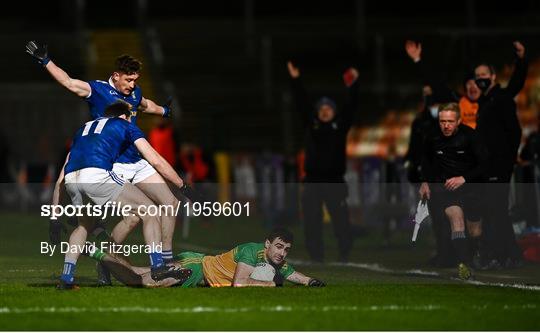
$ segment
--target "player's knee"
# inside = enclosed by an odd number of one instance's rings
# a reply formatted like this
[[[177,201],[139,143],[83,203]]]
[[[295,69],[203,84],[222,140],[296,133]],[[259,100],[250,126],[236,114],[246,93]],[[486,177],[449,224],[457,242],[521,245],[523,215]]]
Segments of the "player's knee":
[[[125,224],[129,230],[131,230],[133,229],[140,223],[141,219],[139,216],[133,215],[128,215],[123,218],[121,222]]]
[[[178,200],[171,192],[170,195],[168,194],[163,198],[163,202],[159,203],[162,205],[164,205],[167,207],[173,207],[173,210],[176,206],[177,207],[179,201]]]
[[[467,224],[467,228],[468,232],[471,237],[480,237],[482,234],[482,227],[481,222],[477,221],[478,222],[472,222],[468,221]]]
[[[455,219],[461,217],[459,216],[463,216],[463,213],[461,207],[457,206],[452,206],[445,208],[445,214],[451,219]]]

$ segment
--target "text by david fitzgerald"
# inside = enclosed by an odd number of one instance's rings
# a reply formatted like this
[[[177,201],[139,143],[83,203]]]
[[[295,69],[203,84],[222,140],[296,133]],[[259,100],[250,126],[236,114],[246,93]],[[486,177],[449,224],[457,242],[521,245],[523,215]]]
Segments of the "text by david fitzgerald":
[[[75,254],[75,253],[92,255],[97,250],[108,253],[119,254],[127,256],[131,254],[142,253],[146,254],[151,253],[162,252],[162,243],[152,243],[151,245],[143,244],[116,244],[112,242],[100,242],[97,246],[95,242],[87,242],[83,245],[71,245],[67,242],[62,242],[58,245],[45,242],[41,242],[40,247],[40,253],[49,256],[53,256],[58,249],[62,255],[63,254],[70,253]]]

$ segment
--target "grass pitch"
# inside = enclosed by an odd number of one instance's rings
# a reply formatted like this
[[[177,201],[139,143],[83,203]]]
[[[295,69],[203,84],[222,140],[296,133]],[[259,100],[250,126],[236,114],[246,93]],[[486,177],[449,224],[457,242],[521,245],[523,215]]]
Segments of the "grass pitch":
[[[332,263],[335,253],[330,226],[326,232],[328,264],[306,264],[300,226],[293,226],[297,239],[290,256],[297,270],[325,280],[329,286],[319,289],[287,285],[282,288],[265,289],[259,288],[136,289],[124,287],[117,283],[112,287],[95,287],[94,262],[87,258],[80,259],[76,276],[82,287],[79,291],[62,292],[54,290],[55,278],[60,274],[63,258],[59,253],[50,258],[39,253],[39,243],[47,240],[47,222],[36,215],[2,214],[0,229],[0,329],[5,330],[540,330],[540,291],[534,286],[540,284],[540,267],[530,264],[520,269],[476,273],[481,285],[463,283],[454,279],[454,269],[436,270],[423,265],[429,256],[429,231],[422,234],[423,243],[412,249],[407,241],[408,234],[396,235],[390,246],[380,247],[377,234],[371,234],[356,242],[351,266]],[[183,241],[176,236],[178,247],[195,250],[228,249],[241,242],[263,240],[266,231],[257,220],[217,220],[193,221],[189,239]],[[140,228],[129,241],[140,243]],[[133,260],[143,265],[148,259],[140,255]]]

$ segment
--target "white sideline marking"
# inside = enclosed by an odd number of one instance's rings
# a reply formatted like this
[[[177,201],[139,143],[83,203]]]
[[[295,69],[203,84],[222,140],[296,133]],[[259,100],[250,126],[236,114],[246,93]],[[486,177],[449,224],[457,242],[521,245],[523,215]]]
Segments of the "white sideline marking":
[[[147,307],[94,307],[90,308],[82,307],[38,307],[20,308],[0,307],[0,314],[54,313],[153,313],[166,314],[189,313],[231,313],[254,312],[326,312],[334,311],[365,312],[390,311],[431,311],[446,310],[449,308],[438,305],[429,304],[427,305],[411,306],[391,305],[353,306],[327,306],[319,307],[315,306],[301,307],[284,306],[280,305],[274,306],[252,307],[227,308],[213,307],[188,307],[184,308],[178,307],[169,308]],[[504,305],[500,307],[491,306],[486,304],[482,306],[472,306],[471,309],[478,310],[495,310],[493,309],[512,310],[537,309],[537,304],[526,304],[514,306]]]
[[[425,271],[417,269],[405,270],[394,270],[383,266],[377,263],[360,263],[348,262],[350,263],[333,262],[326,264],[314,264],[313,262],[290,259],[286,261],[296,265],[324,265],[340,267],[353,267],[381,273],[400,274],[413,275],[445,277],[440,274],[440,273],[432,271]],[[540,285],[510,284],[502,283],[484,282],[476,280],[472,281],[465,281],[455,278],[451,278],[448,280],[458,281],[469,284],[484,286],[488,286],[510,288],[533,291],[540,291]],[[184,243],[184,247],[188,247],[197,248],[197,251],[214,253],[217,250],[195,245]]]
[[[25,273],[34,272],[44,272],[47,270],[41,269],[10,269],[6,271],[10,273],[16,273],[21,272]]]

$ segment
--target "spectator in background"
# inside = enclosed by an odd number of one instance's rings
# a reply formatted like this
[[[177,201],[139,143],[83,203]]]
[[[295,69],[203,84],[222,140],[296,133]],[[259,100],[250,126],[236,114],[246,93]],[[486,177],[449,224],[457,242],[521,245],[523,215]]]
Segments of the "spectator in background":
[[[423,95],[424,101],[422,111],[416,115],[412,123],[408,149],[404,159],[406,163],[408,180],[412,183],[420,183],[419,175],[421,164],[421,148],[427,132],[434,128],[438,128],[438,108],[440,104],[451,102],[455,100],[449,95],[434,94],[431,86],[423,86]]]
[[[262,213],[265,227],[268,229],[281,225],[285,208],[285,177],[283,165],[284,159],[282,155],[266,151],[257,156],[256,163],[257,177],[259,186],[258,197],[259,208]]]
[[[493,94],[488,99],[481,96],[485,94],[485,90],[478,86],[476,70],[471,73],[467,73],[464,80],[464,85],[465,95],[461,96],[456,92],[450,89],[441,79],[434,76],[421,59],[422,51],[422,47],[421,43],[409,40],[405,44],[405,48],[408,55],[417,65],[422,76],[424,83],[430,84],[434,93],[442,95],[451,96],[459,101],[463,123],[473,128],[477,128],[480,115],[481,101],[493,100]],[[498,86],[496,95],[502,94],[511,98],[517,95],[524,86],[528,68],[528,62],[525,56],[525,47],[518,40],[513,43],[515,51],[514,71],[505,89]],[[496,242],[497,236],[488,236],[492,241],[487,240],[482,243],[487,243],[492,250],[484,249],[480,245],[480,238],[484,238],[482,225],[479,221],[476,225],[469,225],[468,228],[473,234],[475,240],[473,248],[474,252],[492,252]],[[499,124],[491,129],[495,136],[487,135],[495,138],[499,132],[501,136],[507,138],[500,126],[503,123],[494,121]],[[491,145],[492,151],[497,151],[496,144],[485,142],[487,144]],[[493,255],[485,253],[484,257],[491,257],[486,261],[491,261]],[[500,266],[496,259],[491,264],[495,267]],[[502,188],[498,199],[501,199],[505,192]],[[517,260],[509,259],[509,264],[514,265]],[[490,140],[485,136],[480,134],[481,140]],[[492,126],[484,126],[481,130],[485,132],[486,128]],[[498,117],[493,115],[487,117],[492,119]],[[486,265],[477,263],[480,267]],[[504,203],[501,207],[508,207]],[[496,230],[500,230],[500,227],[495,227]],[[509,240],[506,240],[507,243],[513,243]],[[495,200],[500,204],[501,200]],[[514,106],[514,116],[515,114],[515,104]],[[491,212],[488,208],[488,214]],[[496,235],[500,232],[494,232]],[[498,224],[506,224],[502,222]]]
[[[473,71],[466,72],[463,82],[463,86],[465,94],[463,96],[449,88],[447,84],[431,70],[428,67],[422,59],[422,44],[408,39],[405,44],[405,48],[408,55],[418,68],[419,73],[422,77],[423,83],[431,86],[433,93],[442,96],[451,96],[460,105],[462,123],[474,129],[476,128],[477,114],[479,108],[478,101],[482,94],[482,92],[477,85],[475,81],[475,76]],[[513,43],[515,50],[516,58],[514,62],[514,71],[505,90],[508,95],[515,96],[520,92],[524,85],[527,73],[528,63],[525,57],[525,48],[518,40]]]
[[[343,109],[338,109],[335,102],[327,97],[320,98],[313,109],[309,102],[300,78],[300,71],[290,60],[286,65],[292,81],[293,94],[296,104],[297,112],[303,116],[307,127],[305,141],[305,174],[302,201],[304,220],[305,239],[308,252],[312,260],[320,262],[324,261],[324,247],[322,235],[323,211],[323,204],[325,204],[331,217],[335,235],[338,241],[339,260],[348,261],[353,239],[351,233],[351,228],[346,200],[347,194],[347,188],[344,182],[344,175],[346,167],[346,140],[348,132],[352,124],[354,113],[357,109],[358,89],[358,71],[352,67],[344,73],[344,80],[349,92],[349,98]]]
[[[216,187],[210,182],[215,181],[215,166],[212,159],[210,157],[201,147],[195,144],[183,144],[180,148],[178,168],[188,183],[193,185],[200,194],[201,200],[208,201],[213,201],[216,193]]]
[[[493,66],[486,63],[481,63],[475,67],[476,84],[482,92],[482,96],[478,101],[479,105],[476,129],[480,138],[487,148],[489,159],[487,171],[484,180],[486,184],[484,199],[483,220],[483,239],[485,247],[480,265],[485,269],[497,269],[501,267],[511,268],[522,265],[522,254],[516,242],[512,224],[508,212],[510,183],[521,139],[521,128],[517,116],[516,104],[514,100],[514,92],[500,87],[496,80],[496,74]],[[524,50],[521,51],[520,56],[524,60]]]
[[[247,154],[240,154],[235,156],[233,168],[234,184],[236,199],[241,202],[254,202],[256,198],[257,194],[257,183],[255,170],[252,162],[250,158]]]
[[[163,118],[159,121],[158,125],[151,129],[148,135],[148,141],[157,152],[175,169],[177,165],[176,150],[176,144],[174,138],[174,131],[171,120],[167,118]]]
[[[185,175],[186,180],[190,183],[194,183],[203,182],[209,180],[210,174],[210,168],[209,164],[203,154],[202,148],[196,145],[190,144],[185,144],[181,146],[179,158],[180,164],[180,168]]]
[[[520,157],[523,162],[523,170],[525,186],[525,194],[523,207],[527,210],[526,217],[528,229],[529,228],[539,227],[540,207],[540,136],[540,114],[539,114],[538,122],[539,128],[527,137],[526,142],[521,152]]]

